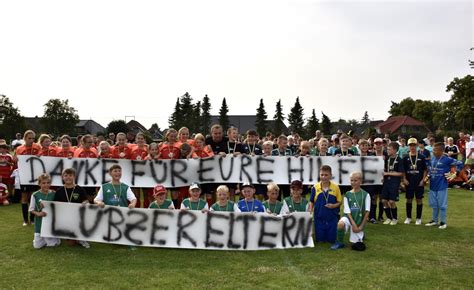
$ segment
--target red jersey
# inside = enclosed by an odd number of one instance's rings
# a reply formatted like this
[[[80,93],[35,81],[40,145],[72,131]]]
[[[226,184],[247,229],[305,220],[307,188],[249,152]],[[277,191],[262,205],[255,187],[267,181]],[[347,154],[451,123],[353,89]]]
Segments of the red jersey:
[[[147,155],[148,157],[148,152],[146,147],[141,148],[137,146],[135,146],[131,153],[131,160],[146,160]]]
[[[111,154],[111,158],[118,159],[131,159],[131,152],[132,152],[131,148],[128,144],[124,146],[121,146],[117,145],[115,146],[110,148]]]
[[[77,148],[74,154],[75,159],[76,158],[97,158],[98,156],[97,152],[94,147],[89,149],[81,148]]]
[[[56,157],[57,155],[57,149],[54,147],[49,147],[47,148],[41,148],[38,155],[41,156],[45,156]]]
[[[7,197],[8,193],[8,188],[4,183],[0,183],[0,198],[4,198]]]
[[[209,148],[207,146],[201,149],[194,148],[194,151],[192,155],[193,158],[205,158],[214,156],[214,152],[207,149]]]
[[[177,141],[175,144],[176,147],[180,148],[183,143],[186,143],[192,146],[194,146],[194,139],[187,139],[185,142]]]
[[[40,145],[34,143],[30,146],[22,145],[16,148],[16,155],[38,155],[41,149]]]
[[[0,154],[0,175],[2,178],[2,180],[9,180],[11,177],[12,170],[14,165],[13,158],[10,154],[6,153],[7,154]]]
[[[103,151],[99,153],[98,158],[103,158],[107,159],[108,158],[112,158],[111,155],[110,149],[109,151],[105,152]]]
[[[68,148],[70,149],[58,148],[58,149],[56,153],[56,156],[59,157],[71,158],[74,157],[75,149],[72,147]]]
[[[179,147],[175,146],[178,144],[171,145],[167,144],[164,144],[160,147],[158,157],[160,159],[180,159],[181,155],[181,151]]]

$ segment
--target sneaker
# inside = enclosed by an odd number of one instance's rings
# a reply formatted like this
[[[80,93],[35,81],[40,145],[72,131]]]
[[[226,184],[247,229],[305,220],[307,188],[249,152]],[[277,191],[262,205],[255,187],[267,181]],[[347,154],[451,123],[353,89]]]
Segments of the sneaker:
[[[383,222],[384,221],[383,217],[379,217],[378,220],[379,222]]]
[[[425,224],[425,226],[429,226],[429,227],[433,226],[437,226],[438,224],[438,223],[432,220],[433,221],[428,222],[430,223]]]
[[[337,241],[331,246],[332,251],[333,250],[335,250],[339,249],[344,248],[344,244]]]
[[[411,222],[411,218],[406,218],[406,221],[405,219],[404,224],[410,224]]]
[[[440,229],[446,229],[447,228],[447,224],[442,222],[441,221],[439,228]]]
[[[79,244],[83,247],[87,249],[90,248],[90,244],[86,241],[78,241]]]
[[[23,226],[27,226],[28,224],[25,222],[23,222]]]
[[[415,225],[421,225],[422,224],[422,220],[420,219],[416,219],[416,221]]]
[[[385,225],[387,225],[391,223],[391,219],[387,219],[382,223]]]
[[[397,225],[398,221],[399,220],[394,219],[392,221],[391,219],[390,225],[393,225],[391,226],[396,225]]]
[[[377,222],[375,218],[371,218],[369,221],[373,224],[377,224]]]

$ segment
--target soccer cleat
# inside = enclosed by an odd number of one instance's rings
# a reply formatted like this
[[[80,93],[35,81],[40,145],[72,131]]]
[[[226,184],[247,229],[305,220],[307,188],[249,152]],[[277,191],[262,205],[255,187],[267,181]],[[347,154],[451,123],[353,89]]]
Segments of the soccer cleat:
[[[446,229],[447,228],[447,224],[442,222],[441,221],[439,228],[440,229]]]
[[[377,224],[377,222],[375,218],[371,218],[369,221],[373,224]]]
[[[23,226],[27,226],[27,223],[25,222],[23,222]]]
[[[78,241],[79,244],[83,247],[87,249],[90,248],[90,244],[86,241]]]
[[[343,248],[344,248],[344,244],[339,242],[340,241],[336,241],[331,247],[332,250],[337,250]]]
[[[405,219],[404,224],[410,224],[411,222],[411,218],[406,218],[406,221]]]
[[[414,224],[419,225],[423,224],[422,223],[422,220],[420,219],[416,219],[416,223]]]
[[[382,223],[385,225],[387,225],[391,223],[391,219],[387,219]]]
[[[437,226],[438,224],[438,223],[432,220],[433,221],[428,222],[430,223],[425,224],[425,226],[429,226],[429,227],[433,226]]]
[[[396,225],[397,225],[398,221],[399,220],[394,219],[392,221],[391,219],[390,225],[393,225],[391,226]]]

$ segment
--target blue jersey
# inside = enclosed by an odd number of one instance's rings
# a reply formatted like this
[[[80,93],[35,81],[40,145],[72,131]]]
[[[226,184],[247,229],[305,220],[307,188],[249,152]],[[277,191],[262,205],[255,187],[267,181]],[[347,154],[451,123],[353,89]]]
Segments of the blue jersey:
[[[452,166],[456,166],[459,162],[457,160],[444,155],[439,158],[434,157],[431,159],[430,176],[430,190],[437,191],[444,190],[448,188],[448,181],[444,175],[450,171]]]
[[[243,199],[238,202],[238,208],[239,208],[241,212],[265,212],[265,208],[262,203],[258,200],[247,201],[244,199]]]
[[[333,204],[342,202],[342,196],[340,191],[339,186],[331,182],[329,187],[327,191],[323,191],[322,187],[319,181],[311,190],[310,201],[314,206],[314,221],[330,221],[339,220],[340,207],[331,209],[324,206],[329,203]]]

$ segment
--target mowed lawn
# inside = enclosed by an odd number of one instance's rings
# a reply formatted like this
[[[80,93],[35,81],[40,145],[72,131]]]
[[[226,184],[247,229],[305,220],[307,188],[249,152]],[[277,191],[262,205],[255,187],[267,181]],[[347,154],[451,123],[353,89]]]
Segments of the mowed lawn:
[[[367,250],[363,252],[352,251],[349,247],[336,251],[329,250],[329,244],[319,244],[314,248],[244,252],[142,248],[132,251],[129,247],[94,243],[90,249],[67,246],[64,242],[60,247],[37,250],[32,248],[33,226],[22,227],[21,210],[19,205],[0,207],[0,222],[2,231],[0,235],[0,288],[127,288],[136,287],[161,288],[334,288],[474,288],[474,213],[474,192],[462,190],[449,190],[448,226],[446,230],[403,224],[405,215],[403,194],[399,203],[400,223],[396,226],[370,224],[367,229]],[[426,204],[422,222],[427,222],[431,215],[431,211]]]

